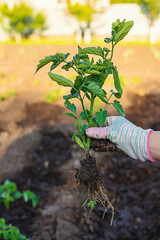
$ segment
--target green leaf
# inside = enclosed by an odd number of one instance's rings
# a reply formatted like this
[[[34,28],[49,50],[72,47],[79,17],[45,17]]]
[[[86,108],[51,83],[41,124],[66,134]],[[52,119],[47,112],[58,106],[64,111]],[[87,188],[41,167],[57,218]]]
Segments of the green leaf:
[[[121,30],[117,32],[114,38],[115,43],[117,43],[123,39],[128,33],[132,27],[134,23],[133,21],[127,21],[129,22],[125,22]]]
[[[119,93],[115,93],[114,96],[118,99],[120,99],[122,95]]]
[[[86,54],[84,54],[79,57],[87,64],[89,64],[89,56]]]
[[[86,120],[86,116],[83,110],[80,114],[80,116],[82,120]],[[87,118],[88,116],[89,118],[90,112],[90,111],[86,109]]]
[[[53,56],[48,56],[46,57],[45,58],[45,59],[40,60],[38,65],[37,66],[36,72],[35,73],[39,71],[42,67],[49,63],[49,62],[54,61],[54,60]]]
[[[106,38],[105,37],[104,42],[109,43],[112,41],[112,38]]]
[[[80,132],[76,132],[72,137],[72,141],[75,137],[75,136],[80,135]]]
[[[94,208],[96,204],[96,200],[90,200],[90,202],[86,205],[91,208],[92,211],[93,209]]]
[[[79,90],[83,83],[83,81],[82,77],[78,76],[77,76],[75,80],[74,87],[78,90]]]
[[[86,69],[87,68],[87,64],[84,62],[80,62],[77,67],[79,69]]]
[[[73,82],[66,78],[60,75],[49,72],[48,73],[49,77],[54,81],[55,81],[60,85],[67,87],[73,87]]]
[[[74,88],[71,89],[71,93],[73,96],[76,92],[77,89],[77,91],[80,90],[83,84],[83,80],[81,76],[77,76],[74,83],[74,87],[73,85]]]
[[[103,126],[106,120],[107,115],[107,111],[104,111],[100,112],[96,112],[96,116],[95,119],[98,125],[101,127]]]
[[[63,69],[67,71],[69,71],[69,70],[71,66],[68,64],[66,64],[62,66],[62,70]]]
[[[80,114],[80,116],[82,120],[86,120],[86,116],[83,110]]]
[[[123,90],[122,90],[120,81],[118,72],[116,67],[113,66],[112,70],[113,70],[114,85],[119,94],[122,94],[123,92]]]
[[[112,92],[116,98],[120,99],[122,95],[120,93],[116,92],[115,93],[112,89],[110,92]]]
[[[38,205],[39,201],[38,203],[38,198],[37,197],[33,197],[31,200],[32,201],[32,205],[34,208]]]
[[[64,104],[66,107],[67,108],[72,111],[72,112],[76,114],[76,107],[73,103],[72,105],[67,99]]]
[[[10,238],[10,232],[9,231],[5,231],[4,233],[3,231],[3,236],[4,240],[9,240]]]
[[[78,92],[72,95],[73,94],[71,94],[63,96],[63,99],[66,100],[73,99],[74,98],[78,98]]]
[[[112,51],[111,50],[105,47],[104,46],[103,51],[104,51],[108,53]]]
[[[88,125],[86,124],[84,124],[81,129],[80,134],[81,136],[85,136],[85,133],[88,127]]]
[[[23,197],[25,202],[28,202],[30,199],[32,202],[32,206],[35,207],[36,207],[38,203],[38,199],[34,193],[29,190],[27,190],[23,192]]]
[[[84,78],[84,83],[85,85],[90,83],[94,82],[101,88],[102,85],[101,76],[97,75],[88,75],[88,76]]]
[[[76,135],[75,138],[78,144],[81,148],[85,149],[83,142],[79,139],[81,138],[78,138]]]
[[[89,74],[93,74],[97,75],[101,74],[99,71],[95,70],[86,70],[85,72]]]
[[[18,190],[14,195],[14,198],[17,199],[21,198],[22,196],[22,192],[21,194]]]
[[[119,101],[115,100],[114,101],[113,105],[119,114],[125,117],[125,114],[121,105]]]
[[[83,49],[79,47],[78,46],[79,54],[87,53],[85,54],[92,54],[97,55],[103,57],[103,52],[102,48],[98,46],[97,48],[95,47],[91,47],[83,48]]]
[[[98,85],[93,82],[91,83],[87,86],[85,87],[87,88],[94,94],[97,96],[104,97],[106,95],[105,91],[101,89]]]
[[[74,114],[70,113],[63,113],[66,115],[71,117],[76,118],[76,116]]]
[[[54,62],[51,66],[50,68],[50,72],[57,67],[60,63],[59,62]]]
[[[0,219],[0,224],[3,224],[1,225],[5,224],[5,219],[1,218]]]
[[[26,190],[23,194],[24,201],[27,202],[28,202],[29,198],[28,190],[27,192]]]
[[[15,183],[8,180],[6,180],[2,186],[2,190],[10,193],[13,193],[17,191],[17,187]]]

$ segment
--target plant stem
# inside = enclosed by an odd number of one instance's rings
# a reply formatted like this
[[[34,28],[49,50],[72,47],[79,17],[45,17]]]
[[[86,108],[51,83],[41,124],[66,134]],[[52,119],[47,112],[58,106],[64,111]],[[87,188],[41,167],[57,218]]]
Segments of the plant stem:
[[[85,107],[84,106],[83,99],[82,99],[80,91],[79,90],[79,95],[82,106],[85,116],[87,120],[88,121],[89,121],[88,117],[86,113]]]
[[[90,117],[88,122],[88,126],[91,127],[92,121],[93,108],[94,104],[94,98],[93,94],[91,94],[91,98],[90,111]],[[89,154],[90,145],[90,141],[91,141],[90,137],[87,137],[87,143],[88,149],[87,150],[87,154]]]
[[[77,114],[76,113],[76,118],[78,125],[79,131],[81,131],[81,129],[79,121]]]
[[[90,118],[88,123],[90,128],[92,121],[93,108],[94,104],[94,98],[93,94],[91,94],[91,98],[90,111]]]
[[[85,137],[82,136],[82,141],[84,145],[85,150],[87,153],[88,149],[86,147]],[[77,115],[76,113],[76,118],[79,130],[80,132],[81,130],[81,128],[79,120]]]
[[[111,54],[110,61],[112,61],[114,48],[113,40],[112,42],[112,49]]]
[[[106,108],[109,103],[109,101],[111,98],[113,94],[113,92],[108,99],[107,102],[107,103],[104,108],[103,110],[104,112]]]

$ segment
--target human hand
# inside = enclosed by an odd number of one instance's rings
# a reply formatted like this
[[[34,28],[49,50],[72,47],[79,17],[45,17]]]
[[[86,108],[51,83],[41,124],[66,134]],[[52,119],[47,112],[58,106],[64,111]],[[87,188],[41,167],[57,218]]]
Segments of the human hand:
[[[92,138],[101,139],[108,139],[115,144],[117,148],[125,153],[129,156],[135,159],[139,159],[143,161],[148,160],[154,161],[150,154],[149,147],[149,139],[150,133],[154,131],[151,129],[145,130],[141,128],[136,126],[129,121],[123,117],[119,116],[114,116],[112,117],[107,117],[106,121],[108,125],[107,127],[103,127],[89,128],[86,131],[86,135]]]

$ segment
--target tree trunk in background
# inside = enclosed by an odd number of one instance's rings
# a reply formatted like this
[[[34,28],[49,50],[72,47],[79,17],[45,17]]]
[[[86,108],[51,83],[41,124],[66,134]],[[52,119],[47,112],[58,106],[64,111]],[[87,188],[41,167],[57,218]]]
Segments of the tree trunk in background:
[[[81,43],[82,41],[82,32],[81,27],[79,27],[76,32],[76,43]]]
[[[16,43],[21,43],[22,37],[20,33],[15,33],[15,39]]]
[[[152,20],[149,25],[149,40],[151,44],[155,44],[157,39],[157,34],[154,22]]]
[[[84,41],[87,45],[88,44],[91,42],[91,30],[88,26],[85,30],[84,35]]]

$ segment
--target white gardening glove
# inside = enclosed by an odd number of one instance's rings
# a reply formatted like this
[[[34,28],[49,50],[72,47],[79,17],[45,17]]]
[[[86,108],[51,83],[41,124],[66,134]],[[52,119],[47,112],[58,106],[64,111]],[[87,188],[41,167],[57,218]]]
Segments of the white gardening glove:
[[[86,135],[92,138],[101,139],[108,139],[116,145],[119,150],[121,150],[129,156],[135,159],[139,159],[143,161],[148,160],[155,162],[154,161],[150,154],[149,147],[149,137],[150,133],[154,130],[151,129],[145,130],[141,128],[136,126],[129,121],[123,117],[119,116],[115,116],[111,117],[107,117],[106,121],[109,125],[106,127],[100,127],[88,128],[86,131]]]

